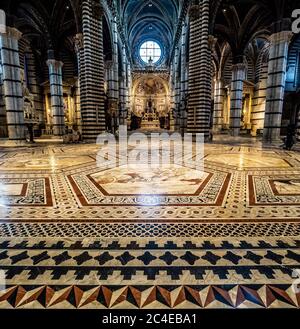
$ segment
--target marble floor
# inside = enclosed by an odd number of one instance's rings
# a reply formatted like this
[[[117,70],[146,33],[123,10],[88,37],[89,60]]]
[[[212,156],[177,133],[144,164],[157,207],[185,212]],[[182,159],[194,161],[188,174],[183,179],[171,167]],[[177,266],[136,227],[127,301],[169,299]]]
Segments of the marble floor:
[[[297,285],[300,281],[300,153],[283,151],[275,148],[264,148],[258,143],[241,144],[218,142],[205,145],[203,172],[180,165],[174,165],[152,168],[140,166],[134,169],[122,165],[107,169],[97,165],[98,146],[94,144],[66,145],[55,144],[39,145],[29,147],[0,149],[0,308],[86,308],[90,309],[117,308],[300,308],[300,291]]]

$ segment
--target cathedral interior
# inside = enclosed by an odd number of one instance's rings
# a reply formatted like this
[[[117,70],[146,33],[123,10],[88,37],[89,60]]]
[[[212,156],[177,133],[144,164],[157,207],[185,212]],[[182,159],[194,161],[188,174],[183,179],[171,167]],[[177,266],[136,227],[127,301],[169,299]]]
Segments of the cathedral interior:
[[[296,289],[300,276],[300,98],[300,33],[294,13],[300,5],[296,0],[68,0],[0,0],[0,309],[281,309],[300,309],[300,291]],[[204,140],[203,173],[184,165],[161,166],[155,169],[141,166],[134,171],[126,166],[118,165],[108,169],[96,160],[100,146],[96,142],[100,134],[120,135],[120,127],[126,127],[129,135],[136,132],[147,136],[153,133],[202,134]],[[196,151],[192,149],[186,156],[193,160]]]

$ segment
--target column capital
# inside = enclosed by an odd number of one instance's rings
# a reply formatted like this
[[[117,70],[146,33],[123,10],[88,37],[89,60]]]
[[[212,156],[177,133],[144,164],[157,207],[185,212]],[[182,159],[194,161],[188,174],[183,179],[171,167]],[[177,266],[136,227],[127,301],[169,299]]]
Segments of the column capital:
[[[106,60],[104,63],[104,67],[107,69],[111,69],[113,66],[113,61],[111,60]]]
[[[215,49],[215,48],[217,41],[217,37],[216,39],[213,35],[209,35],[208,39],[209,49],[212,51],[216,50]]]
[[[62,68],[64,64],[62,61],[60,61],[53,59],[48,59],[50,60],[46,60],[48,61],[46,62],[49,67],[52,66],[58,68]]]
[[[81,33],[79,33],[75,35],[73,39],[74,40],[75,50],[77,52],[79,52],[82,48],[83,50],[83,44],[84,46],[83,39],[83,34]]]
[[[22,36],[22,34],[17,28],[6,26],[6,31],[4,33],[0,31],[0,35],[4,36],[8,38],[19,40]]]
[[[293,32],[291,31],[282,31],[272,34],[269,38],[271,44],[275,44],[285,42],[290,42],[293,36]]]
[[[102,4],[98,1],[92,1],[92,10],[93,16],[99,18],[103,16],[104,14],[104,10]]]
[[[196,4],[192,4],[194,5],[191,5],[189,9],[189,13],[188,13],[191,20],[191,21],[198,20],[196,19],[200,18],[200,5]]]
[[[246,69],[246,65],[243,63],[236,63],[238,64],[233,64],[232,66],[232,70],[235,71],[245,70]]]

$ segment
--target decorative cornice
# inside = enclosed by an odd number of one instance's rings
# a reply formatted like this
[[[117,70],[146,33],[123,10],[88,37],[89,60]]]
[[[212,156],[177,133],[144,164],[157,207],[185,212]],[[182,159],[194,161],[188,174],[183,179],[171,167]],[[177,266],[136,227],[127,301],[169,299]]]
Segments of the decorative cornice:
[[[52,66],[56,68],[62,68],[64,64],[62,61],[60,61],[53,59],[48,59],[50,60],[46,60],[48,61],[46,62],[48,66]]]
[[[290,42],[293,36],[293,32],[291,31],[282,31],[272,34],[269,38],[271,44],[276,44],[284,42]]]
[[[73,40],[74,40],[74,44],[76,53],[80,51],[82,48],[83,50],[83,44],[84,46],[83,39],[83,34],[81,33],[77,33],[79,34],[76,34]]]
[[[6,31],[5,33],[1,33],[0,31],[0,35],[5,36],[8,38],[14,39],[17,40],[21,39],[22,35],[22,33],[17,29],[13,27],[6,26]]]
[[[212,52],[215,51],[215,47],[217,42],[217,37],[216,39],[213,35],[209,35],[208,42],[209,48]]]
[[[238,64],[234,64],[232,67],[232,70],[235,71],[239,71],[244,70],[246,69],[246,65],[243,63],[236,63]]]

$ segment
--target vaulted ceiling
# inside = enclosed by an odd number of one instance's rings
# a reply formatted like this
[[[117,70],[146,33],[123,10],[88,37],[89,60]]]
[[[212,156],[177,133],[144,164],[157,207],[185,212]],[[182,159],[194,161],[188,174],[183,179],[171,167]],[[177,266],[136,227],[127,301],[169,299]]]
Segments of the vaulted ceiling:
[[[138,0],[122,0],[119,7],[121,21],[127,37],[129,47],[133,50],[133,55],[137,53],[140,44],[144,41],[151,39],[158,41],[164,49],[166,60],[170,56],[170,52],[174,38],[179,17],[180,5],[183,1],[175,0],[148,0],[144,1]]]

